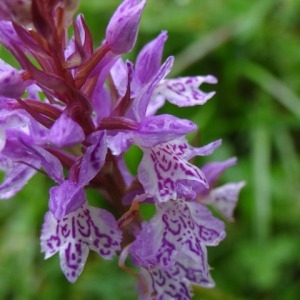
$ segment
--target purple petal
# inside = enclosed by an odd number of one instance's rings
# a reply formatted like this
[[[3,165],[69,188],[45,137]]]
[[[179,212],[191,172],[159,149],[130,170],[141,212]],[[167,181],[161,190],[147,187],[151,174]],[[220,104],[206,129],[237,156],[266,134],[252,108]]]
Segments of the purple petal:
[[[141,85],[143,85],[149,81],[155,74],[159,70],[161,63],[164,45],[164,44],[167,39],[167,32],[163,31],[158,37],[144,46],[137,57],[136,62],[136,76]]]
[[[92,250],[96,252],[105,259],[110,259],[120,250],[120,246],[122,235],[113,216],[108,212],[102,209],[94,208],[84,204],[75,211],[60,219],[56,219],[50,211],[45,215],[45,219],[42,230],[41,237],[41,249],[45,254],[46,259],[59,252],[61,268],[67,278],[71,282],[75,282],[78,277],[81,273],[85,264],[89,251]]]
[[[110,71],[114,84],[118,92],[119,96],[123,96],[125,95],[128,83],[128,68],[126,64],[122,59],[123,58],[118,58],[112,67]]]
[[[200,202],[211,205],[217,209],[223,215],[230,220],[234,219],[233,218],[233,212],[235,208],[238,198],[238,196],[241,190],[245,185],[245,182],[240,182],[236,183],[229,183],[217,188],[214,189]]]
[[[30,49],[24,46],[23,42],[22,42],[17,34],[15,29],[12,24],[12,22],[0,20],[0,43],[6,47],[17,59],[20,65],[25,69],[26,67],[26,63],[23,56],[20,52],[21,51],[25,53],[31,52],[30,51]]]
[[[192,106],[197,105],[202,105],[209,99],[214,96],[215,92],[206,93],[198,89],[200,85],[204,82],[209,83],[217,83],[217,79],[210,75],[206,76],[186,77],[181,78],[171,79],[164,80],[157,89],[156,92],[161,95],[170,102],[180,107]]]
[[[213,216],[209,209],[202,205],[199,205],[199,203],[190,201],[185,203],[188,208],[190,213],[190,217],[199,228],[199,238],[201,242],[208,246],[215,246],[219,244],[221,240],[225,238],[226,234],[224,230],[224,223]]]
[[[31,163],[33,167],[26,164],[15,162],[7,158],[0,156],[0,171],[4,171],[5,175],[4,179],[0,185],[0,199],[7,199],[12,197],[26,185],[30,179],[34,176],[36,172],[35,168],[39,168],[39,162],[33,160],[29,161],[28,159],[26,163]]]
[[[54,180],[59,183],[61,183],[64,179],[63,168],[61,163],[58,158],[53,155],[49,152],[41,147],[37,146],[31,145],[23,140],[23,145],[27,147],[32,151],[29,152],[32,152],[33,156],[41,162],[41,166],[45,169],[46,173]]]
[[[25,85],[21,76],[21,73],[6,63],[4,61],[0,60],[0,95],[5,97],[12,98],[17,98],[21,96],[24,93],[25,89]]]
[[[130,146],[132,142],[132,138],[134,135],[134,133],[130,131],[128,132],[119,132],[116,134],[112,136],[108,136],[107,139],[108,148],[111,150],[112,154],[117,156],[125,152]]]
[[[55,122],[51,128],[49,134],[49,139],[51,143],[58,147],[69,147],[77,144],[81,142],[85,139],[85,135],[82,128],[78,124],[65,114],[63,113]]]
[[[111,114],[112,108],[112,101],[111,96],[105,86],[102,85],[102,82],[101,85],[96,84],[96,85],[91,98],[92,102],[93,108],[96,114],[96,118],[95,123],[98,125],[103,118],[107,117]]]
[[[134,136],[134,143],[138,145],[143,148],[150,148],[155,146],[158,144],[167,142],[185,136],[186,134],[196,130],[197,128],[196,124],[186,119],[180,119],[171,115],[158,115],[144,118],[140,125],[138,129],[138,133]]]
[[[130,172],[128,167],[125,161],[123,156],[119,155],[121,156],[116,157],[117,162],[119,170],[127,187],[129,187],[131,183],[132,183],[135,178]],[[126,195],[125,196],[126,198]]]
[[[106,42],[109,46],[112,51],[116,54],[123,54],[131,50],[135,43],[137,36],[141,15],[146,3],[145,0],[140,1],[138,0],[124,0],[121,5],[117,8],[108,25],[106,31]]]
[[[137,95],[133,103],[132,108],[137,121],[139,122],[142,121],[145,116],[150,99],[155,89],[158,84],[170,71],[173,65],[174,59],[173,57],[168,57],[164,64],[163,64],[157,72],[147,84],[142,89]]]
[[[217,180],[224,171],[231,166],[235,165],[237,160],[236,158],[231,158],[227,160],[222,162],[214,162],[205,164],[202,168],[201,168],[204,173],[205,174],[208,181],[210,187],[212,188],[215,184]],[[207,189],[206,192],[208,192]]]
[[[66,215],[76,210],[85,203],[86,200],[84,190],[81,186],[74,182],[69,180],[65,180],[61,185],[50,188],[50,192],[49,209],[57,219],[61,219]]]
[[[6,134],[5,130],[8,128],[20,128],[21,130],[27,126],[28,126],[29,122],[29,118],[21,113],[21,111],[15,110],[17,111],[12,111],[4,109],[1,109],[0,112],[0,151],[4,148],[6,141]]]
[[[148,105],[146,112],[146,116],[150,116],[155,115],[158,110],[165,104],[165,98],[160,95],[153,94],[151,98]]]
[[[106,137],[106,133],[103,131],[93,132],[93,134],[87,138],[88,141],[92,142],[92,145],[87,148],[83,156],[79,174],[78,181],[78,185],[84,186],[88,184],[90,180],[94,178],[101,169],[104,163],[107,151]]]
[[[188,159],[188,160],[194,157],[195,156],[206,156],[210,155],[222,144],[222,140],[220,139],[219,139],[204,146],[196,148],[197,147],[190,147],[189,151],[187,152],[186,153],[186,159]]]

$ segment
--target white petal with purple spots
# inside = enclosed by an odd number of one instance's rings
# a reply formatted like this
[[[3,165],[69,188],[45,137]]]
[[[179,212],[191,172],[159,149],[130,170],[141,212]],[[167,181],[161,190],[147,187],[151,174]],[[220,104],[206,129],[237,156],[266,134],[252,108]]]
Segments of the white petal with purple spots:
[[[206,207],[195,202],[189,202],[182,199],[179,199],[158,204],[156,213],[149,223],[144,223],[142,229],[131,246],[129,251],[132,257],[133,263],[137,266],[148,269],[152,269],[157,267],[167,272],[177,266],[181,265],[180,269],[185,269],[185,277],[190,281],[196,284],[210,286],[213,284],[209,272],[209,266],[207,262],[207,255],[206,246],[215,246],[225,237],[224,224],[223,222],[213,217],[211,213]]]
[[[202,105],[208,100],[214,96],[215,92],[206,93],[198,89],[200,85],[204,82],[213,84],[218,82],[214,76],[208,75],[206,76],[184,77],[180,78],[170,79],[163,80],[157,88],[155,93],[164,96],[165,99],[174,104],[180,107],[199,105]]]
[[[81,273],[87,258],[89,250],[93,250],[106,259],[110,259],[120,250],[120,246],[122,235],[113,216],[105,210],[88,206],[86,203],[77,210],[67,215],[61,219],[56,219],[51,212],[47,212],[41,235],[41,248],[44,253],[46,259],[59,252],[61,267],[65,275],[70,282],[75,282],[78,277]]]
[[[144,149],[144,155],[138,169],[138,177],[144,188],[145,192],[156,197],[160,202],[164,202],[170,199],[176,199],[178,192],[178,182],[184,180],[187,187],[189,181],[197,181],[208,189],[208,185],[205,176],[201,170],[187,161],[187,156],[189,159],[194,150],[194,148],[190,146],[184,138],[181,139],[178,139],[171,142],[163,143],[149,149]]]

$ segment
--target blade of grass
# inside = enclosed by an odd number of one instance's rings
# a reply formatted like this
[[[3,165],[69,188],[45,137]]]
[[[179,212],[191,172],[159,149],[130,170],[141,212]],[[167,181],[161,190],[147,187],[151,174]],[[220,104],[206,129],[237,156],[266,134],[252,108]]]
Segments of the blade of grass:
[[[249,62],[244,62],[241,66],[240,71],[244,76],[256,84],[265,91],[271,95],[282,105],[293,114],[299,118],[300,118],[300,99],[287,85],[264,68],[252,62],[248,61]]]
[[[255,235],[260,242],[262,242],[268,238],[270,231],[269,225],[270,223],[271,203],[270,182],[270,151],[271,145],[270,134],[268,128],[262,124],[254,129],[252,137],[253,153],[253,167],[254,199],[254,225],[254,231]]]
[[[295,196],[299,190],[300,173],[299,166],[299,158],[296,151],[292,138],[286,127],[280,127],[274,134],[273,138],[278,150],[281,159],[281,163],[282,169],[284,173],[283,180],[284,180],[283,185],[288,187],[286,192],[289,199],[298,200]]]
[[[266,0],[264,1],[260,1],[256,4],[252,6],[250,10],[238,16],[224,25],[200,37],[194,42],[186,47],[182,52],[176,55],[175,63],[169,77],[176,76],[223,44],[230,40],[236,36],[241,36],[246,33],[251,33],[252,35],[265,19],[265,17],[274,4],[273,0]]]

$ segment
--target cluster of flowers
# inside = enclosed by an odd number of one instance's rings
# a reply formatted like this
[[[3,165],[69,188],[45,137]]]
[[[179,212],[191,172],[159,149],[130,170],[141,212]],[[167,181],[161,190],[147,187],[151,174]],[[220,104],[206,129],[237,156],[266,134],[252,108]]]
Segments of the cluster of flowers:
[[[0,42],[10,51],[20,64],[20,71],[0,60],[0,167],[6,176],[0,186],[0,199],[9,199],[23,188],[32,176],[39,170],[55,181],[56,185],[50,189],[49,209],[46,213],[41,235],[41,248],[47,259],[58,252],[62,271],[70,282],[75,282],[82,271],[90,249],[96,252],[105,260],[120,254],[121,265],[129,255],[133,265],[139,270],[137,274],[140,299],[190,299],[192,295],[191,285],[210,287],[214,284],[209,272],[206,246],[216,246],[225,236],[224,223],[213,216],[207,206],[212,205],[230,220],[240,190],[245,183],[230,183],[214,188],[216,182],[221,173],[237,161],[233,158],[220,162],[209,163],[200,168],[189,162],[192,157],[210,155],[222,142],[218,140],[198,148],[192,147],[185,138],[186,134],[198,129],[195,123],[166,114],[155,115],[166,100],[180,107],[202,105],[213,96],[214,92],[206,93],[198,89],[202,83],[217,83],[213,76],[202,76],[165,79],[172,67],[174,57],[169,57],[162,63],[162,55],[167,33],[162,32],[139,52],[135,63],[122,60],[121,55],[131,50],[135,43],[141,15],[147,0],[124,0],[116,10],[107,27],[104,42],[97,48],[93,50],[93,41],[82,14],[73,19],[79,0],[5,0],[0,2]],[[123,156],[134,143],[144,152],[135,177],[130,173]],[[99,190],[108,203],[109,210],[90,206],[84,191],[89,188]],[[150,221],[143,221],[139,209],[143,202],[155,206],[155,213]],[[73,35],[69,40],[67,32],[72,25]]]

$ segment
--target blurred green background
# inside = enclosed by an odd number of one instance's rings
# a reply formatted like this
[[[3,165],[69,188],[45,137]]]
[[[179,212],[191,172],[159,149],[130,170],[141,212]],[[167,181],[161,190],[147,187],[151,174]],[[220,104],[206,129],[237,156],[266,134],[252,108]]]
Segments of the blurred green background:
[[[299,158],[300,138],[300,0],[149,0],[142,19],[139,38],[135,49],[130,56],[132,60],[140,48],[164,29],[170,34],[165,49],[165,57],[171,54],[176,58],[172,76],[214,74],[220,82],[214,86],[203,86],[204,91],[217,90],[217,95],[202,107],[179,109],[169,104],[161,111],[194,120],[200,127],[201,145],[221,137],[224,144],[207,160],[221,160],[236,155],[240,162],[221,177],[221,182],[247,180],[247,185],[241,192],[240,201],[236,210],[234,223],[227,223],[227,238],[217,247],[208,249],[212,275],[216,282],[216,289],[195,288],[195,299],[266,299],[300,299],[300,163]],[[47,209],[48,189],[52,184],[42,175],[38,175],[12,200],[0,202],[0,299],[104,299],[125,300],[137,299],[134,279],[117,267],[117,261],[105,262],[91,252],[83,273],[76,284],[70,285],[61,273],[57,255],[45,262],[39,248],[39,236],[44,214]],[[81,0],[81,9],[95,39],[95,47],[103,40],[106,24],[120,1]],[[1,48],[0,57],[5,59],[6,51]],[[199,160],[198,164],[203,164],[204,160]]]

